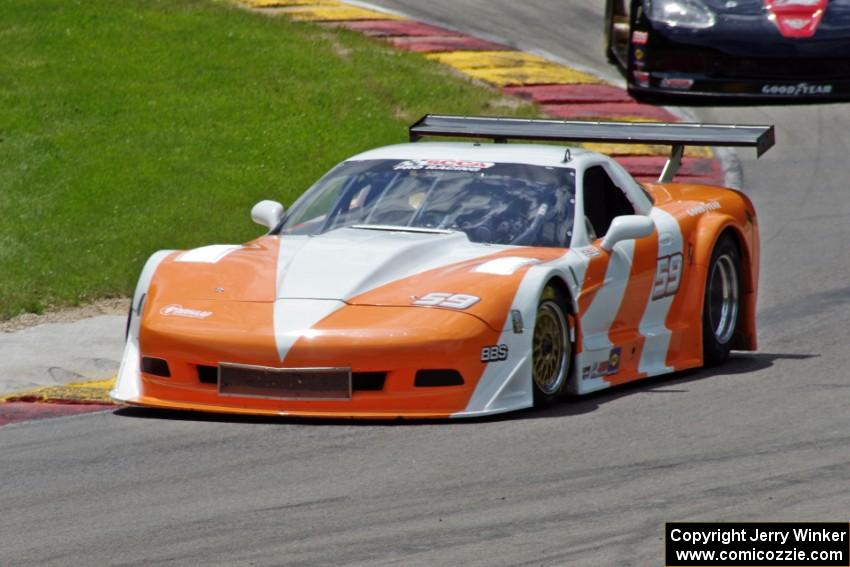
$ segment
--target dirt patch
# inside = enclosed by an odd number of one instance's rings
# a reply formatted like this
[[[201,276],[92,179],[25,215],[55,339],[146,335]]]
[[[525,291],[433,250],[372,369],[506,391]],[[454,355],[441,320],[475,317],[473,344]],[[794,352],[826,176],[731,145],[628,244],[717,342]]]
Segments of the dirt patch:
[[[0,332],[12,332],[46,323],[68,323],[99,315],[126,315],[131,302],[130,298],[109,298],[96,301],[86,305],[51,311],[41,314],[26,313],[5,321],[0,321]]]
[[[526,100],[522,99],[518,97],[504,96],[492,100],[488,104],[488,108],[495,110],[516,110],[530,103]]]
[[[396,104],[393,109],[393,113],[394,117],[402,122],[407,123],[411,123],[419,118],[414,116],[411,112]]]
[[[321,33],[318,37],[329,44],[335,55],[340,59],[344,61],[348,61],[351,59],[352,49],[344,45],[334,34],[326,33]]]

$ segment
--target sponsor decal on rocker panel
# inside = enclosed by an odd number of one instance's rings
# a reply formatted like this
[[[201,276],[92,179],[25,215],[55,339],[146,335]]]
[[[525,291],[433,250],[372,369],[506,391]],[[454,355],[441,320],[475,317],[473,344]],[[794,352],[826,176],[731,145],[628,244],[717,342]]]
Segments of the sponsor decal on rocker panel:
[[[582,379],[595,379],[616,374],[620,371],[620,366],[622,351],[622,347],[614,347],[609,351],[607,360],[598,361],[584,367],[582,371]]]

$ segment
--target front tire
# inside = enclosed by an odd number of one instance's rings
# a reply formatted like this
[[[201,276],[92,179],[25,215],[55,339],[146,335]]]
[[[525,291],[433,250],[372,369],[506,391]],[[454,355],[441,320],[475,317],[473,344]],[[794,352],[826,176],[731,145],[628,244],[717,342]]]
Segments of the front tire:
[[[740,254],[735,241],[729,234],[721,236],[713,251],[707,274],[703,312],[703,347],[704,365],[708,367],[718,365],[728,359],[732,341],[738,326],[741,300],[741,271]]]
[[[542,295],[538,306],[532,342],[532,383],[535,407],[541,407],[552,404],[560,398],[565,392],[572,360],[572,345],[570,339],[570,323],[567,316],[566,303],[561,294],[553,288],[547,287]]]

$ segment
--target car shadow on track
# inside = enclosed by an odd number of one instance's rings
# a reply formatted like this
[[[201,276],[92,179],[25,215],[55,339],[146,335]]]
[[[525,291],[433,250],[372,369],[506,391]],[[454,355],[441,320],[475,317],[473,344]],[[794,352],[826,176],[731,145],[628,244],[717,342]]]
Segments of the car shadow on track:
[[[462,422],[457,420],[392,418],[382,419],[346,418],[311,418],[281,415],[257,416],[205,412],[189,410],[170,410],[166,409],[125,406],[115,410],[113,414],[117,416],[132,418],[212,423],[254,424],[263,425],[298,425],[321,426],[412,426],[434,425],[450,423],[456,424]]]
[[[584,396],[566,400],[549,408],[524,410],[492,416],[451,421],[452,424],[468,424],[497,422],[520,419],[558,418],[584,414],[596,410],[603,404],[636,393],[686,393],[688,389],[674,389],[690,382],[720,376],[746,374],[770,368],[776,360],[796,360],[813,358],[821,355],[802,354],[760,353],[756,354],[734,354],[725,364],[709,369],[696,369],[640,380]],[[129,418],[220,423],[288,425],[296,424],[315,426],[405,426],[444,425],[450,422],[443,419],[428,420],[424,419],[324,419],[296,418],[288,416],[248,416],[210,413],[182,410],[170,410],[134,407],[123,407],[113,411],[115,415]]]
[[[258,416],[203,412],[190,410],[171,410],[165,409],[124,406],[113,411],[114,415],[127,418],[216,423],[279,425],[337,426],[416,426],[458,424],[471,422],[478,422],[497,421],[516,414],[504,414],[496,416],[458,420],[450,420],[442,418],[427,419],[419,418],[415,419],[407,418],[370,419],[358,418],[310,418],[284,415],[278,416]]]
[[[589,413],[597,409],[603,404],[637,393],[675,394],[688,392],[687,388],[675,388],[692,382],[719,376],[728,376],[748,374],[772,367],[776,360],[801,360],[819,357],[819,354],[761,353],[735,353],[723,364],[710,368],[698,368],[640,380],[572,399],[552,407],[541,410],[527,410],[524,415],[531,418],[543,418],[562,417]]]

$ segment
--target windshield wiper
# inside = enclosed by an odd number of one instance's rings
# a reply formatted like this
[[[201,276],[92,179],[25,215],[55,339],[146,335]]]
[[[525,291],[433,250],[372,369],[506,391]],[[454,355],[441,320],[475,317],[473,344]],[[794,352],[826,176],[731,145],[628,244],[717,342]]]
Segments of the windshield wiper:
[[[418,227],[371,224],[360,224],[356,225],[352,225],[348,228],[380,231],[397,232],[421,233],[430,234],[453,234],[458,231],[443,229]]]

